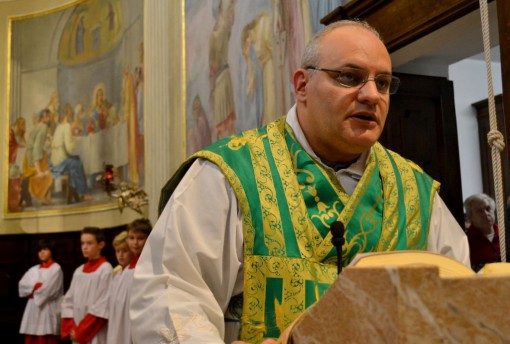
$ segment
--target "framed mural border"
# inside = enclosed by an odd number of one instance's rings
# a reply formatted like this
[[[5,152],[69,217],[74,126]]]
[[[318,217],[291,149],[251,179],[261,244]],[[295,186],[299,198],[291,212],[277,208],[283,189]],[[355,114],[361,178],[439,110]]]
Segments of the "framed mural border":
[[[144,2],[140,1],[137,8],[124,16],[122,7],[135,0],[113,0],[106,2],[98,0],[77,0],[40,11],[7,16],[7,24],[6,125],[5,132],[6,157],[9,163],[2,169],[4,193],[2,215],[5,220],[90,213],[108,211],[117,208],[117,200],[107,193],[98,183],[108,161],[97,161],[104,151],[97,153],[94,160],[79,154],[71,154],[67,156],[77,156],[83,166],[86,190],[83,194],[75,193],[71,203],[62,186],[55,192],[55,184],[52,180],[48,189],[52,195],[59,195],[46,205],[44,200],[34,199],[29,207],[21,198],[21,192],[28,192],[25,174],[27,139],[30,135],[29,125],[33,129],[37,126],[42,110],[50,107],[54,91],[66,93],[66,99],[82,90],[79,82],[89,82],[88,87],[78,105],[91,108],[95,100],[99,98],[99,88],[103,87],[103,93],[110,91],[112,99],[104,98],[103,103],[109,104],[110,123],[105,123],[98,131],[89,128],[88,134],[73,136],[78,151],[90,156],[89,145],[94,138],[106,138],[106,143],[98,139],[94,147],[110,150],[114,156],[120,147],[125,146],[117,159],[125,164],[115,164],[116,181],[135,180],[143,188],[145,173],[142,153],[136,152],[136,176],[131,170],[131,149],[137,149],[144,139],[139,130],[140,119],[127,110],[127,94],[132,93],[131,106],[139,104],[143,107],[143,89],[140,103],[136,103],[137,91],[124,86],[129,81],[136,87],[143,84],[143,22]],[[54,25],[49,32],[53,35],[48,39],[49,47],[48,55],[53,54],[53,63],[50,56],[38,55],[29,56],[27,61],[46,60],[46,65],[41,64],[31,72],[44,74],[47,69],[53,68],[53,88],[32,77],[39,82],[22,91],[21,74],[24,67],[20,59],[21,43],[17,39],[36,24],[28,25],[23,31],[15,26],[33,20],[50,22],[49,16],[56,16]],[[51,99],[46,106],[41,102],[37,110],[25,111],[31,106],[24,106],[27,92],[40,89],[42,94],[29,94],[40,101],[44,96]],[[81,16],[81,24],[88,19],[90,32],[81,42],[81,53],[79,49],[76,21],[71,23],[78,11]],[[99,71],[108,69],[115,69],[112,74],[92,77],[86,74],[92,70]],[[25,118],[25,132],[16,131],[14,118]],[[49,138],[53,139],[60,119],[68,116],[62,114],[65,107],[60,107],[61,114],[59,119],[56,106],[57,120]],[[92,18],[107,6],[107,17],[99,17],[101,22],[92,23]],[[54,174],[53,166],[38,174],[46,176]],[[70,173],[68,169],[66,178],[68,185],[72,185]],[[46,151],[50,151],[49,139],[45,139]],[[14,189],[11,181],[17,178],[19,182]],[[10,198],[13,194],[20,199],[17,203]],[[68,50],[67,57],[62,53],[64,45]],[[129,28],[125,23],[126,17],[131,20]],[[135,73],[139,73],[141,80],[135,80]],[[134,138],[129,132],[136,128]],[[70,40],[71,27],[75,36]],[[23,84],[27,84],[27,77],[23,76]],[[17,148],[10,143],[13,137]],[[14,147],[16,156],[11,162]],[[92,193],[90,199],[83,196]],[[98,12],[87,14],[86,10]],[[121,128],[114,132],[114,126]],[[105,132],[96,134],[101,129]],[[49,93],[48,88],[54,89]]]

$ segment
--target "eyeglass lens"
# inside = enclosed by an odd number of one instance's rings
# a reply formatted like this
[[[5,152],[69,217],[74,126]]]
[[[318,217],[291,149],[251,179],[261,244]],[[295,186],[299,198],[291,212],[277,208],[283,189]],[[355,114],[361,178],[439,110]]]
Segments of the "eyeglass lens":
[[[369,78],[369,73],[363,69],[349,68],[347,67],[335,72],[337,75],[336,80],[341,84],[348,87],[359,87],[365,84],[369,80],[374,80],[374,81],[379,92],[384,93],[388,93],[392,94],[396,92],[398,88],[399,84],[399,80],[391,75],[382,74],[378,75],[373,78]]]
[[[374,80],[374,81],[379,92],[384,94],[388,93],[393,95],[398,89],[400,81],[398,78],[388,74],[379,74],[372,78],[369,78],[369,72],[365,70],[357,68],[345,67],[338,70],[324,69],[326,68],[307,67],[310,69],[318,70],[335,74],[335,80],[340,84],[344,86],[353,88],[360,87],[370,80]]]

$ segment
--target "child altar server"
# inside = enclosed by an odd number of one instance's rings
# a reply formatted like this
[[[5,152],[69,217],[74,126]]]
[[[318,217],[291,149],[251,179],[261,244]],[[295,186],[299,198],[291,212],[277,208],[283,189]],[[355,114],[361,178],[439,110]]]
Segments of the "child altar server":
[[[109,320],[107,336],[107,343],[127,343],[131,344],[131,339],[130,332],[128,306],[125,302],[126,293],[129,286],[126,282],[126,276],[129,275],[126,268],[132,260],[134,256],[130,250],[127,242],[128,236],[127,231],[123,231],[114,238],[113,243],[118,264],[114,269],[113,274],[113,278],[110,291],[109,310]]]
[[[53,260],[54,245],[52,241],[43,239],[38,242],[38,256],[40,263],[30,268],[23,276],[19,282],[19,293],[20,297],[27,297],[28,299],[21,323],[20,333],[25,335],[25,344],[59,344],[60,318],[60,305],[63,294],[63,273],[60,265]]]
[[[75,343],[106,344],[108,315],[108,302],[113,269],[111,265],[101,253],[105,245],[105,236],[103,231],[96,227],[85,227],[81,232],[81,248],[83,256],[89,260],[76,269],[73,275],[70,288],[65,295],[62,304],[62,322],[61,335],[62,339],[70,339]]]

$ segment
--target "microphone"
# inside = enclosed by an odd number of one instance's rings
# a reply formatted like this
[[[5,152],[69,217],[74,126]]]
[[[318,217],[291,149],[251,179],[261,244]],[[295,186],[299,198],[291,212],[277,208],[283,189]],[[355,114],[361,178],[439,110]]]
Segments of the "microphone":
[[[342,247],[345,242],[344,235],[345,229],[343,223],[339,221],[335,221],[331,224],[330,229],[332,236],[331,241],[332,243],[335,247],[337,251],[337,260],[338,274],[340,274],[342,270]]]

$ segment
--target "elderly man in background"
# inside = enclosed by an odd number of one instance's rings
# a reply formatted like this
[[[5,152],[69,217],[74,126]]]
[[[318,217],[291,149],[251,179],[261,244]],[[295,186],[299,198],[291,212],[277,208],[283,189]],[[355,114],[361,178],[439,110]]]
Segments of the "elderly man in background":
[[[475,194],[465,199],[464,206],[466,212],[466,216],[470,224],[466,231],[469,244],[471,265],[474,271],[480,270],[486,263],[497,262],[501,261],[499,238],[499,230],[498,226],[495,222],[495,200],[486,194]]]

